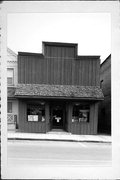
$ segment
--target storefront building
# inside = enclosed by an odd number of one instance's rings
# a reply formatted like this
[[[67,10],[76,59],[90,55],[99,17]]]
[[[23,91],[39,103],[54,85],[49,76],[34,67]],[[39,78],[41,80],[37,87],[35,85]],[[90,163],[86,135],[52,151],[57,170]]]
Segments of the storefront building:
[[[42,54],[34,53],[18,52],[18,84],[15,90],[14,98],[17,98],[19,103],[18,108],[18,114],[19,118],[18,128],[20,132],[41,133],[46,133],[53,130],[63,130],[69,132],[73,134],[97,134],[98,118],[98,104],[100,100],[103,100],[103,94],[100,88],[100,56],[78,56],[77,53],[78,44],[69,43],[43,42],[42,45]]]

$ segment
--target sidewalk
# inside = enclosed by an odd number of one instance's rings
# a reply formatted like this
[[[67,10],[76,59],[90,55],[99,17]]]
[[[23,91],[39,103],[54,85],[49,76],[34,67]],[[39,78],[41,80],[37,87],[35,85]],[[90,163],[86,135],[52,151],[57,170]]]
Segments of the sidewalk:
[[[49,132],[45,134],[37,133],[28,133],[12,132],[8,132],[8,140],[40,140],[57,141],[69,141],[86,142],[94,142],[111,143],[112,141],[112,139],[110,135],[74,135],[70,133],[56,132]]]

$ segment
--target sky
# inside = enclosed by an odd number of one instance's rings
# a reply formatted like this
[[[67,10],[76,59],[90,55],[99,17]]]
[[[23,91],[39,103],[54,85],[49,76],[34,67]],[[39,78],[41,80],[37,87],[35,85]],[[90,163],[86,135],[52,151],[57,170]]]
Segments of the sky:
[[[78,55],[101,55],[101,63],[108,57],[111,52],[111,17],[109,13],[16,13],[12,13],[8,14],[7,23],[7,46],[16,53],[19,51],[27,52],[42,53],[42,41],[63,42],[78,43]]]

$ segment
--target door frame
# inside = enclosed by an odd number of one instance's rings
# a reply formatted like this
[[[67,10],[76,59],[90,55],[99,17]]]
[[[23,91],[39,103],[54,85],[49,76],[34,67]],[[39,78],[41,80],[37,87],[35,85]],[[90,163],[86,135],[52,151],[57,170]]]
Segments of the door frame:
[[[65,130],[65,123],[67,122],[66,119],[66,107],[65,103],[61,102],[53,102],[55,103],[50,103],[50,127],[51,131],[52,129],[61,129]],[[60,106],[63,114],[63,123],[62,127],[58,128],[57,127],[55,128],[53,126],[53,120],[52,122],[53,118],[53,111],[54,109],[57,105]]]

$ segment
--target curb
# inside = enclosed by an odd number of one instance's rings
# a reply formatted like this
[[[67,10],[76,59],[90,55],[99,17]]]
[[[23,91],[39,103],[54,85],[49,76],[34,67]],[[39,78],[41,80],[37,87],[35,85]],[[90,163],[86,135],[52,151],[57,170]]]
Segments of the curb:
[[[104,141],[90,140],[79,140],[65,139],[38,139],[24,138],[19,138],[15,137],[17,138],[8,138],[8,140],[25,140],[38,141],[57,141],[70,142],[81,142],[94,143],[110,143],[111,145],[111,142],[109,141]]]

